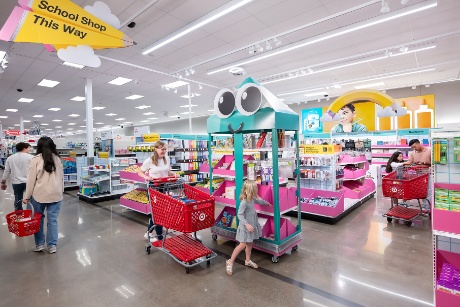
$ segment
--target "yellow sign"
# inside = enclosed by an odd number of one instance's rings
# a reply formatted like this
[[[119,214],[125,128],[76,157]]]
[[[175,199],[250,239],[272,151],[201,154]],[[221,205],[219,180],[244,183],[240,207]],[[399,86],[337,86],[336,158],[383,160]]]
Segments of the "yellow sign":
[[[342,146],[340,145],[304,145],[303,147],[302,145],[303,153],[304,154],[331,154],[337,152],[341,152],[342,150]]]
[[[157,133],[152,133],[150,134],[146,134],[142,135],[144,143],[145,142],[155,142],[160,140],[160,135]]]

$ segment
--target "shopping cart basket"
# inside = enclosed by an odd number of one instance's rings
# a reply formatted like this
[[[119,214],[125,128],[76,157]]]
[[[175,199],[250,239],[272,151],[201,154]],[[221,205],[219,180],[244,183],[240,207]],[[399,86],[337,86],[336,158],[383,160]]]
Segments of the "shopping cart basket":
[[[429,214],[429,210],[423,210],[421,200],[426,199],[430,206],[432,205],[427,197],[430,172],[430,168],[419,166],[404,166],[406,167],[401,167],[390,173],[382,179],[382,188],[383,196],[392,198],[401,199],[405,203],[395,206],[391,205],[390,210],[382,216],[386,217],[388,222],[392,222],[393,219],[403,220],[407,226],[411,226],[413,220],[419,216],[423,216]],[[417,200],[418,202],[419,209],[410,208],[405,202],[409,200]]]
[[[6,214],[6,218],[8,226],[8,230],[12,233],[19,237],[28,236],[32,235],[38,232],[40,228],[40,222],[43,214],[33,212],[35,211],[31,203],[29,203],[25,206],[29,205],[31,208],[31,210],[17,210],[7,215]]]
[[[196,232],[203,229],[210,228],[214,223],[215,202],[214,197],[193,187],[186,184],[180,180],[172,180],[171,178],[167,180],[159,180],[150,184],[148,193],[154,224],[163,226],[166,229],[162,240],[147,244],[145,248],[148,255],[150,253],[152,245],[167,253],[176,261],[186,268],[186,273],[189,273],[189,268],[197,265],[206,261],[210,266],[210,260],[216,256],[216,254],[204,246],[196,236]],[[169,229],[170,230],[184,233],[174,237],[167,238]],[[194,232],[194,236],[188,234]]]

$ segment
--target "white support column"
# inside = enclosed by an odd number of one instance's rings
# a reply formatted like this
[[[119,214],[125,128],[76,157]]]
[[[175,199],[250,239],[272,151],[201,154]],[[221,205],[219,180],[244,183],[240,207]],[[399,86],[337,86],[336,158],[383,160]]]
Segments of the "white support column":
[[[94,149],[93,116],[93,111],[92,88],[92,79],[87,78],[86,81],[85,87],[86,109],[86,125],[87,147],[87,157],[90,158],[94,157]]]
[[[20,142],[24,142],[24,125],[23,116],[20,116]]]
[[[191,113],[192,115],[191,100],[191,87],[189,83],[188,85],[188,92],[189,108],[189,125],[190,135],[192,135],[192,117]]]

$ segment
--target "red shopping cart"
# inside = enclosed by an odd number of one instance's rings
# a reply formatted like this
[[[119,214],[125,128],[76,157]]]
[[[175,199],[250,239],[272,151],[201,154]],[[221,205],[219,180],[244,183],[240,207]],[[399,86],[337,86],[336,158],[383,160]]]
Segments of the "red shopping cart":
[[[405,221],[405,224],[410,227],[412,225],[412,221],[419,216],[425,216],[430,214],[430,210],[423,210],[422,205],[422,200],[426,200],[430,205],[431,209],[431,202],[427,197],[430,172],[430,168],[419,166],[405,166],[397,169],[386,176],[382,179],[382,188],[383,196],[403,200],[403,203],[394,206],[393,202],[389,211],[382,216],[386,217],[388,222],[392,222],[393,219],[401,220]],[[418,202],[419,209],[411,208],[406,202],[410,200],[417,200]]]
[[[31,203],[27,203],[31,206],[31,210],[17,210],[11,213],[6,215],[6,218],[9,231],[19,237],[28,236],[32,235],[38,232],[40,228],[40,222],[43,214],[33,212],[35,211]],[[22,200],[19,201],[22,202]]]
[[[152,245],[168,254],[177,262],[184,266],[188,275],[189,269],[206,261],[209,267],[211,259],[218,255],[203,245],[196,235],[197,231],[211,227],[214,223],[215,202],[214,197],[195,188],[186,184],[181,180],[170,177],[156,180],[149,184],[149,201],[153,218],[155,225],[162,225],[165,229],[162,240],[147,244],[145,248],[146,253],[150,254]],[[179,235],[168,237],[170,230],[183,233]],[[189,234],[194,232],[194,236]]]

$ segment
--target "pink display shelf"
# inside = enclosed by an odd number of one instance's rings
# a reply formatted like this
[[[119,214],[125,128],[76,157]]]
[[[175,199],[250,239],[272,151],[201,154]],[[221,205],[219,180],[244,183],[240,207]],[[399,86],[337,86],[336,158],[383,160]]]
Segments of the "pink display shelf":
[[[210,189],[198,186],[195,186],[195,188],[204,192],[210,194]]]
[[[389,162],[381,161],[373,161],[372,164],[383,165],[385,165]]]
[[[226,206],[220,213],[215,221],[215,225],[219,227],[227,228],[228,229],[232,229],[235,231],[237,230],[230,227],[231,225],[227,227],[228,226],[221,226],[217,224],[222,218],[224,214],[224,212],[228,212],[227,213],[232,215],[233,217],[236,216],[236,208],[228,206]]]
[[[341,160],[338,162],[341,164],[353,164],[366,162],[367,164],[367,160],[365,156],[361,155],[356,157],[352,157],[348,155],[343,155]]]
[[[274,193],[273,186],[269,185],[258,185],[258,195],[263,199],[269,202],[273,206],[268,206],[256,204],[254,206],[258,212],[272,215],[274,212],[274,205],[273,207],[274,199]],[[279,187],[279,203],[280,213],[282,214],[290,211],[296,209],[297,205],[297,199],[295,195],[291,190],[285,187]]]
[[[138,175],[137,173],[128,172],[124,171],[119,171],[120,179],[130,180],[138,182],[145,182],[146,180]]]
[[[217,175],[234,177],[235,175],[235,170],[230,170],[233,160],[234,162],[234,156],[232,155],[224,155],[213,168],[213,175]],[[208,163],[204,163],[199,167],[200,172],[208,173],[210,172],[210,168]],[[253,160],[255,159],[252,156],[248,155],[244,155],[243,158],[244,161]],[[243,166],[243,170],[245,176],[247,173],[247,165],[245,164]],[[224,168],[224,164],[228,164],[228,166]]]
[[[390,158],[391,157],[393,153],[373,153],[372,156],[373,157],[379,158],[380,157]],[[406,159],[409,157],[403,155],[403,158]]]
[[[372,145],[372,149],[391,149],[395,148],[404,149],[409,149],[411,148],[407,145]]]
[[[460,254],[455,253],[441,250],[436,250],[435,266],[436,272],[436,279],[438,279],[440,275],[442,268],[443,264],[447,262],[448,263],[455,266],[455,267],[460,268]],[[435,290],[435,306],[439,307],[443,307],[460,306],[460,296],[449,293],[436,289]]]
[[[148,204],[144,204],[130,200],[120,197],[120,204],[123,206],[142,213],[146,214],[150,214],[151,212],[150,207]]]
[[[361,199],[368,195],[374,191],[375,191],[375,185],[374,181],[370,179],[366,179],[363,184],[357,181],[345,181],[343,185],[343,189],[345,198],[354,199]]]
[[[231,199],[221,196],[224,194],[227,187],[235,187],[236,183],[233,181],[225,180],[213,193],[212,195],[215,197],[215,201],[221,203],[222,203],[233,206],[234,207],[236,206],[236,202],[235,199]],[[239,196],[237,192],[235,196],[235,198]]]
[[[366,169],[364,169],[350,170],[345,168],[344,171],[344,179],[356,179],[361,178],[366,175]]]
[[[328,191],[300,188],[301,206],[301,211],[305,213],[311,213],[334,218],[338,216],[344,212],[344,193],[341,191]],[[309,204],[308,201],[312,198],[319,197],[317,196],[326,197],[336,197],[339,201],[335,207],[331,207]],[[295,196],[296,189],[295,187],[291,187],[290,190]]]
[[[441,231],[456,234],[460,234],[460,212],[445,210],[434,208],[432,212],[432,224],[433,230]],[[454,190],[460,190],[460,184],[439,183],[435,183],[434,186],[435,189],[438,188]]]

